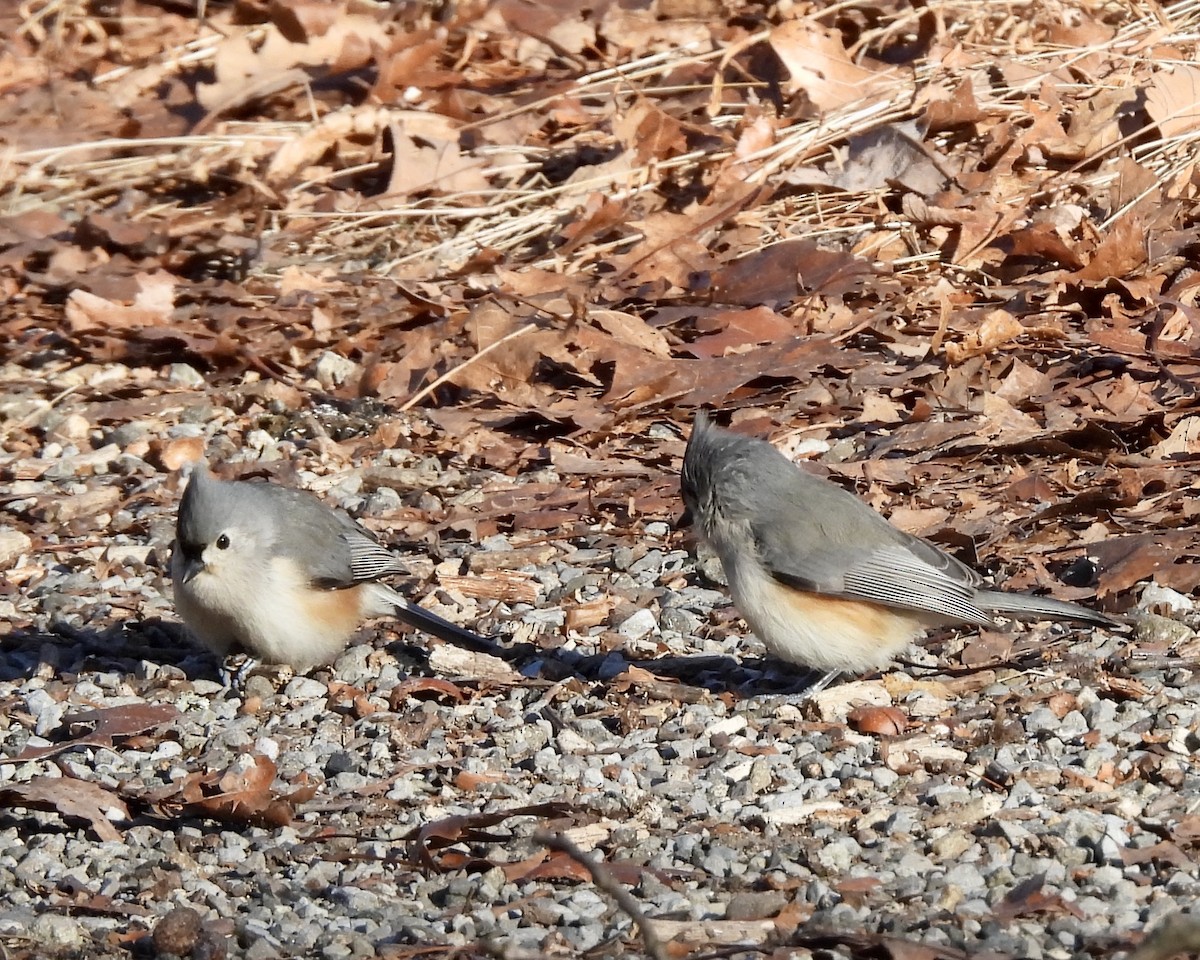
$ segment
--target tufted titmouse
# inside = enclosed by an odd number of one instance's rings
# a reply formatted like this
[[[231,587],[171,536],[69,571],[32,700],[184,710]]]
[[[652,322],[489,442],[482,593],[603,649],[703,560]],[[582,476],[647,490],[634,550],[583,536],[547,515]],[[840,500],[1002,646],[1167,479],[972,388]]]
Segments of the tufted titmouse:
[[[802,471],[769,443],[711,425],[703,412],[697,415],[682,465],[681,488],[688,514],[720,558],[737,609],[770,652],[781,659],[826,671],[822,686],[840,672],[880,668],[931,627],[959,624],[992,625],[988,611],[1035,618],[1066,619],[1111,626],[1118,622],[1070,602],[982,588],[980,575],[934,545],[898,530],[862,501],[831,482]]]
[[[267,483],[218,480],[196,463],[179,507],[171,568],[176,608],[190,630],[212,651],[222,657],[236,644],[253,657],[267,663],[288,664],[299,672],[333,659],[344,647],[349,636],[365,618],[392,615],[439,638],[476,649],[494,649],[489,641],[426,611],[377,580],[406,570],[402,562],[347,516],[330,508],[311,493]]]

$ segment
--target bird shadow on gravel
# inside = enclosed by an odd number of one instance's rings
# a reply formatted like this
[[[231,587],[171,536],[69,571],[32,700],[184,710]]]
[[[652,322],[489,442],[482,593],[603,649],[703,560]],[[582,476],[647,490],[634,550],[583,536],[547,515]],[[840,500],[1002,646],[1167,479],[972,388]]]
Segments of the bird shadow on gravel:
[[[620,650],[594,654],[538,646],[527,642],[507,645],[497,640],[486,650],[532,681],[555,682],[571,678],[590,683],[611,684],[632,669],[647,672],[637,680],[639,686],[656,687],[652,692],[684,702],[696,702],[708,696],[733,696],[739,699],[802,695],[822,674],[793,668],[782,662],[764,658],[736,658],[722,655],[668,656],[653,658],[630,657]],[[30,677],[45,666],[57,673],[75,673],[86,670],[146,675],[146,663],[179,671],[180,679],[222,681],[221,660],[190,642],[182,625],[165,619],[126,620],[98,629],[58,622],[43,630],[17,629],[0,639],[0,682]],[[431,646],[407,636],[384,643],[406,673],[438,673],[429,663]]]
[[[15,629],[0,640],[0,681],[12,681],[31,676],[44,664],[57,673],[74,673],[86,670],[144,675],[146,663],[178,669],[188,679],[220,679],[219,664],[213,656],[193,646],[181,624],[157,618],[142,620],[123,620],[100,629],[57,622],[42,630]]]
[[[638,686],[658,686],[658,692],[684,702],[694,702],[706,696],[734,695],[739,698],[762,696],[788,696],[802,694],[823,675],[819,671],[793,669],[781,661],[750,657],[740,659],[723,655],[699,654],[694,656],[630,657],[620,650],[590,654],[578,651],[539,647],[527,642],[508,646],[497,643],[491,654],[505,661],[528,678],[554,682],[572,678],[587,682],[612,683],[632,668],[646,671],[647,676],[638,678]],[[412,647],[418,658],[423,648]]]

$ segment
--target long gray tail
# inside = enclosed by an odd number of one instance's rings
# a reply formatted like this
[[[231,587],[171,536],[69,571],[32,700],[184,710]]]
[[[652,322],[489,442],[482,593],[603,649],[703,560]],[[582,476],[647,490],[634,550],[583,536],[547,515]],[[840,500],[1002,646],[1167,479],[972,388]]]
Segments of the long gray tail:
[[[481,652],[497,654],[505,649],[493,639],[486,638],[442,618],[411,601],[385,585],[378,583],[374,585],[393,607],[397,618],[422,631],[447,642]]]
[[[989,611],[1012,614],[1028,618],[1038,618],[1060,620],[1072,620],[1106,626],[1122,626],[1122,622],[1106,615],[1073,603],[1025,594],[982,590],[977,593],[976,604]]]

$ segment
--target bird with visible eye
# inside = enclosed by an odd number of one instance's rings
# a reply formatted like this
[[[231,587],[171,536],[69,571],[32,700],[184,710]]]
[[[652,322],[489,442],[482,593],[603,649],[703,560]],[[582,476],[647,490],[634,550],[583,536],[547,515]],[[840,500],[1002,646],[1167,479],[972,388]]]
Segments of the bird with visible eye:
[[[218,480],[198,463],[192,472],[179,509],[171,568],[176,608],[192,634],[220,657],[238,646],[261,662],[290,665],[299,672],[335,658],[359,624],[369,617],[392,615],[445,641],[495,653],[497,644],[422,609],[379,580],[383,577],[406,572],[406,565],[345,514],[331,509],[312,494],[269,483]]]

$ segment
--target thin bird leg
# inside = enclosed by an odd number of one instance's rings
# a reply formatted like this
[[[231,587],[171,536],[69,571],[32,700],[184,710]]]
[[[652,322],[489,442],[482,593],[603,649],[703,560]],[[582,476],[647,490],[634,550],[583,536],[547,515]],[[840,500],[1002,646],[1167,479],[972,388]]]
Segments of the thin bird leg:
[[[812,697],[823,690],[842,675],[842,671],[836,669],[827,672],[819,679],[803,692],[803,698],[807,699]]]

